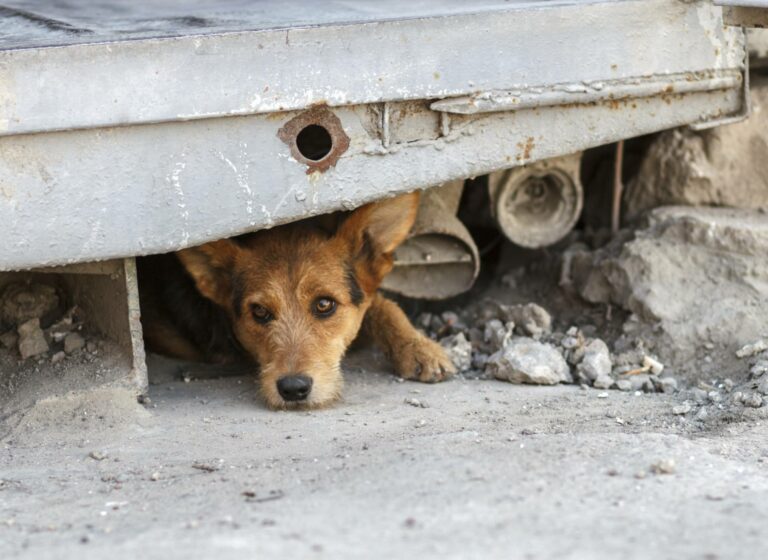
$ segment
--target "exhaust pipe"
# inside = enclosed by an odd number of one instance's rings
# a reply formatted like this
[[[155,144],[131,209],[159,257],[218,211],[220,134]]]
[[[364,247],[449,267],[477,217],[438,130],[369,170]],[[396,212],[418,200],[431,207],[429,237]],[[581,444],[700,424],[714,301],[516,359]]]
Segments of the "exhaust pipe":
[[[581,152],[572,155],[545,160],[521,167],[490,173],[489,178],[489,191],[493,216],[505,236],[515,244],[528,248],[539,248],[554,244],[568,234],[576,224],[583,206],[583,190],[580,177]]]
[[[469,290],[478,276],[480,263],[478,250],[469,232],[456,216],[464,185],[464,180],[450,182],[423,192],[416,220],[408,238],[396,251],[393,271],[386,276],[382,287],[386,290],[412,298],[434,300],[446,299]]]

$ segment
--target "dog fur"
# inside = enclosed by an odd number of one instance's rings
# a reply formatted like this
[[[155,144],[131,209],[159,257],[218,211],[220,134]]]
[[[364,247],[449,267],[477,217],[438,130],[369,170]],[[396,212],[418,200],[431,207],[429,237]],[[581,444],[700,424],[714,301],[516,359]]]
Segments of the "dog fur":
[[[258,362],[260,392],[271,408],[313,408],[325,406],[340,398],[343,382],[340,364],[347,349],[360,332],[366,332],[389,357],[400,376],[424,382],[440,382],[455,371],[442,348],[415,329],[398,306],[377,292],[382,280],[392,270],[394,249],[405,239],[415,219],[419,200],[417,192],[366,205],[346,215],[334,215],[290,224],[228,240],[217,241],[171,254],[144,258],[139,261],[139,278],[145,342],[150,350],[182,359],[218,363],[248,360]],[[282,378],[298,375],[310,378],[311,389],[306,398],[297,401],[284,398],[278,385]]]

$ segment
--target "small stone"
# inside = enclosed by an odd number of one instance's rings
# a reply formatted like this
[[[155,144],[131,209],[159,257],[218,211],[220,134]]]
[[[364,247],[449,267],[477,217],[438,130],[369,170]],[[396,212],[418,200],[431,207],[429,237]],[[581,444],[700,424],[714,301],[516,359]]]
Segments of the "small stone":
[[[599,389],[608,389],[612,387],[615,382],[613,378],[609,375],[601,375],[596,378],[593,383],[593,387]]]
[[[768,343],[765,339],[761,339],[751,344],[748,344],[737,350],[736,355],[739,358],[744,358],[753,356],[766,350],[768,350]]]
[[[428,404],[415,398],[407,398],[404,402],[409,405],[419,408],[429,408]]]
[[[51,359],[51,363],[53,364],[63,361],[66,356],[65,352],[61,351],[54,353]]]
[[[638,479],[644,479],[646,476],[646,472],[641,470],[642,471],[637,471],[634,475],[635,478]]]
[[[671,377],[660,378],[658,385],[662,393],[673,393],[677,391],[678,387],[677,380]]]
[[[615,383],[618,390],[627,392],[632,390],[632,382],[626,379],[621,379],[615,382]]]
[[[158,472],[153,472],[150,477],[150,480],[153,481],[158,481],[160,478],[160,473]]]
[[[670,458],[671,459],[666,459],[660,460],[651,465],[650,469],[652,473],[657,475],[664,474],[674,474],[676,471],[676,465],[674,460]]]
[[[416,325],[421,328],[425,330],[429,330],[431,323],[432,317],[432,313],[425,312],[420,314],[416,320]]]
[[[49,350],[49,347],[42,330],[40,327],[40,321],[37,317],[27,321],[18,327],[18,333],[19,337],[18,344],[18,348],[22,358],[25,359],[45,353]]]
[[[463,333],[459,333],[454,335],[442,338],[439,343],[446,351],[446,353],[459,372],[466,371],[472,368],[472,346]]]
[[[657,360],[647,355],[643,356],[643,367],[647,368],[652,374],[656,375],[660,375],[664,368],[663,364]]]
[[[716,391],[711,391],[707,393],[707,396],[710,402],[714,403],[718,403],[722,401],[722,397],[720,393]]]
[[[707,419],[709,415],[709,412],[705,406],[702,406],[696,414],[695,418],[699,421],[703,421]]]
[[[513,336],[513,331],[515,326],[513,322],[508,322],[506,325],[497,319],[491,319],[486,325],[484,331],[484,340],[489,346],[492,352],[495,352],[504,347]]]
[[[89,453],[89,457],[97,461],[101,461],[107,458],[107,454],[105,452],[97,451],[92,451]]]
[[[632,390],[637,391],[645,391],[647,385],[651,384],[650,380],[650,376],[646,374],[637,374],[635,375],[627,376],[631,384]]]
[[[753,408],[760,408],[763,404],[763,399],[761,395],[757,393],[751,393],[746,395],[742,398],[742,402],[745,406]]]
[[[85,339],[78,333],[73,332],[67,335],[64,340],[64,351],[68,354],[72,354],[75,352],[80,350],[85,347]]]
[[[513,322],[520,333],[536,338],[540,338],[543,334],[547,334],[551,332],[551,316],[545,309],[538,305],[533,303],[523,305],[499,306],[501,315],[505,322]]]
[[[708,400],[708,395],[706,391],[700,388],[696,387],[691,390],[691,393],[695,401],[700,404],[706,403]]]
[[[753,378],[757,378],[763,376],[768,370],[768,360],[758,360],[750,369],[750,376]]]
[[[88,340],[86,344],[86,351],[92,354],[96,353],[98,349],[98,345],[93,341]]]
[[[757,391],[761,394],[765,396],[768,396],[768,376],[764,377],[764,379],[763,377],[757,385]]]
[[[552,385],[562,382],[572,382],[572,378],[567,364],[561,354],[551,345],[528,338],[519,337],[513,339],[501,350],[492,355],[488,360],[487,369],[495,378],[516,383],[522,383]]]
[[[467,327],[456,313],[449,311],[441,313],[441,317],[446,327],[450,329],[455,332],[465,330]]]
[[[729,378],[725,378],[727,379],[724,379],[722,384],[724,389],[728,392],[732,391],[734,386],[734,381]]]
[[[605,378],[610,376],[612,369],[612,363],[609,350],[605,342],[599,339],[594,339],[589,342],[584,349],[583,357],[577,367],[577,372],[580,377],[587,380],[594,381],[601,377]]]
[[[678,415],[684,415],[688,413],[692,410],[692,404],[688,401],[684,401],[682,404],[674,406],[672,409],[673,414]]]
[[[485,369],[490,355],[483,353],[479,352],[475,352],[472,357],[472,367],[477,370],[481,371]]]
[[[597,398],[604,399],[608,398],[608,396],[609,396],[607,392],[602,392],[597,395]]]
[[[18,340],[18,334],[12,330],[0,335],[0,343],[4,348],[9,350],[17,346]]]

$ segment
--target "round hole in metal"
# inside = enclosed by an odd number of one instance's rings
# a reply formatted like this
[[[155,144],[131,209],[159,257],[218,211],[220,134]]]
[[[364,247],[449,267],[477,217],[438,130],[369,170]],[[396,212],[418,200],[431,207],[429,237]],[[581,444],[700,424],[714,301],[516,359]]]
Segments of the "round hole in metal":
[[[320,125],[314,124],[310,124],[302,129],[298,134],[296,138],[296,146],[300,154],[309,161],[319,161],[326,157],[331,151],[333,147],[333,138],[327,129]]]

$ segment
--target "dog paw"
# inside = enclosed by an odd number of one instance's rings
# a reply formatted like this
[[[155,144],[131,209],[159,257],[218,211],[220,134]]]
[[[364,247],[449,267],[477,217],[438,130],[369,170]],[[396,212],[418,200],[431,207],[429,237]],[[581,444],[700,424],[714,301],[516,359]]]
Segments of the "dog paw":
[[[425,337],[421,337],[405,343],[394,351],[392,357],[398,374],[405,379],[414,380],[427,383],[433,383],[443,381],[456,372],[455,367],[441,346],[435,342]]]

